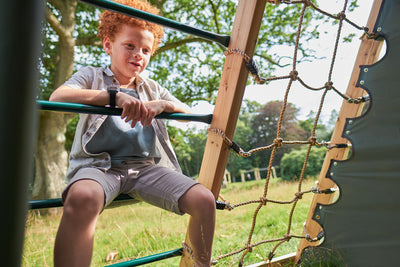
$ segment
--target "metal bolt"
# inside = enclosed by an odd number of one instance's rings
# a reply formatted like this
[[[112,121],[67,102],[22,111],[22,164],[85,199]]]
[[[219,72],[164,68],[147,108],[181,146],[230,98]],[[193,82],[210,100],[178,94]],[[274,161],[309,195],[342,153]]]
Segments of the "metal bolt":
[[[330,176],[333,176],[335,174],[332,172],[331,171]]]
[[[365,82],[363,81],[365,80],[361,80],[360,83],[362,85],[364,85]]]
[[[321,216],[317,215],[314,217],[318,220],[321,218],[319,217]]]
[[[334,162],[333,165],[336,166],[339,164],[336,162]]]
[[[352,124],[353,122],[353,120],[349,120],[349,124]]]
[[[382,31],[382,27],[378,27],[377,30],[377,32],[381,32]]]
[[[364,72],[368,72],[368,68],[364,68]]]
[[[350,133],[349,129],[347,132],[346,130],[346,134],[349,135]]]

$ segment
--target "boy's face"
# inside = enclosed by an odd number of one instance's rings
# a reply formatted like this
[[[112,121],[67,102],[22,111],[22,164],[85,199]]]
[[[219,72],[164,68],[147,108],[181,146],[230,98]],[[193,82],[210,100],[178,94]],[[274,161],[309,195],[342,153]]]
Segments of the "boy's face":
[[[103,47],[105,51],[111,58],[111,69],[121,85],[126,85],[133,81],[147,66],[149,62],[154,42],[154,37],[152,33],[147,30],[135,26],[127,25],[122,25],[121,29],[115,34],[113,42],[107,36],[103,41]]]

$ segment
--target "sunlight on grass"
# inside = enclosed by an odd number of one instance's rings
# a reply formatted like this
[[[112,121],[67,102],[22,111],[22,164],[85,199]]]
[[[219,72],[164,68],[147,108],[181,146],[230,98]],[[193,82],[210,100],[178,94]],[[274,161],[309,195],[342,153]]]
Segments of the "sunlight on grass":
[[[96,232],[92,266],[102,266],[155,254],[179,248],[185,237],[189,216],[179,216],[151,206],[145,203],[139,203],[105,210],[101,215],[98,222]],[[54,241],[61,215],[38,216],[35,212],[30,212],[27,219],[22,266],[31,267],[36,266],[40,267],[53,266],[53,249]],[[251,204],[242,207],[238,207],[231,211],[217,211],[217,224],[214,241],[213,258],[243,248],[247,242],[254,212],[258,204]],[[268,203],[262,207],[257,217],[256,225],[251,243],[255,243],[263,240],[282,237],[288,230],[288,218],[291,206]],[[232,204],[254,199],[259,199],[263,193],[265,180],[231,184],[221,190],[221,194]],[[275,179],[270,182],[267,198],[286,201],[293,199],[298,186],[296,182],[290,183]],[[303,235],[302,225],[306,218],[313,194],[307,194],[298,202],[293,218],[291,234]],[[245,261],[246,265],[264,260],[276,243],[267,243],[254,248],[252,253],[247,254]],[[283,243],[276,252],[276,257],[296,251],[299,240],[293,239],[288,242]],[[236,266],[242,254],[238,254],[220,260],[218,266]],[[170,259],[146,265],[148,266],[178,266],[180,257]],[[105,258],[110,251],[118,252],[118,256],[112,261],[106,262]],[[309,179],[304,182],[302,190],[307,190],[314,185],[314,180]]]

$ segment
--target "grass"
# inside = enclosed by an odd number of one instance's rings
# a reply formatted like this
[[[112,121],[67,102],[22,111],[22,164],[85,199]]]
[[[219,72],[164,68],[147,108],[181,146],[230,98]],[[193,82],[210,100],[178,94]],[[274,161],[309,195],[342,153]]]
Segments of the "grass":
[[[106,209],[100,217],[97,225],[92,263],[92,266],[102,266],[146,256],[171,250],[181,247],[181,243],[185,238],[189,216],[179,216],[151,206],[145,203],[139,203],[112,209]],[[34,212],[30,212],[27,218],[22,266],[30,267],[37,266],[53,266],[52,258],[54,241],[61,215],[49,215],[41,216]],[[213,258],[226,254],[244,247],[247,242],[254,212],[258,204],[251,204],[242,207],[238,207],[231,211],[217,211],[217,225],[215,235],[213,251]],[[263,240],[282,237],[288,230],[288,216],[292,205],[281,205],[269,203],[260,210],[252,239],[252,244]],[[263,193],[265,180],[230,184],[220,192],[230,203],[234,204],[252,199],[259,199]],[[286,201],[293,199],[298,183],[283,182],[277,178],[270,182],[267,198]],[[292,224],[291,234],[302,235],[302,225],[307,216],[313,194],[306,194],[297,204]],[[245,258],[245,265],[265,260],[276,243],[266,243],[254,248]],[[285,255],[296,251],[299,239],[294,239],[284,243],[277,249],[275,256]],[[221,259],[217,266],[237,266],[242,253]],[[180,256],[146,265],[149,266],[179,266]],[[105,257],[112,251],[118,252],[116,259],[112,261],[106,262]],[[303,183],[302,190],[308,190],[315,182],[310,179]]]

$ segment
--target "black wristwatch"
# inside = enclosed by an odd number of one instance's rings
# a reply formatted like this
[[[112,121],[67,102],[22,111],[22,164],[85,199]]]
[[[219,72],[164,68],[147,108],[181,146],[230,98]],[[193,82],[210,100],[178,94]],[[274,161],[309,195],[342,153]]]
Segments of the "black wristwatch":
[[[109,100],[110,98],[109,105],[110,107],[115,108],[116,106],[116,95],[118,92],[118,90],[114,88],[108,88],[107,91],[109,94]]]

